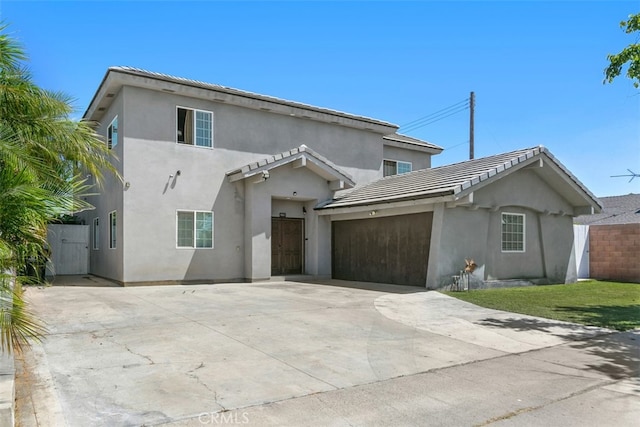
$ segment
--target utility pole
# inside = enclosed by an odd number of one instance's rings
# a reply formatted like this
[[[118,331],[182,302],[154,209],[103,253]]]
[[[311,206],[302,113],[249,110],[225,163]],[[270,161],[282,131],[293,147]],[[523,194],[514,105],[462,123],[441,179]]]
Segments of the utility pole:
[[[469,144],[470,142],[469,151],[469,160],[474,159],[474,115],[475,99],[475,95],[473,91],[470,94],[470,128]]]

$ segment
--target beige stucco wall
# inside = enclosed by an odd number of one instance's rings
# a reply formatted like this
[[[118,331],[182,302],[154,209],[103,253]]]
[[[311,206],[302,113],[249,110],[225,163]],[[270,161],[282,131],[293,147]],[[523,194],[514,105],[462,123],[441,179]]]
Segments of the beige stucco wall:
[[[204,100],[125,86],[129,120],[135,120],[135,126],[124,130],[131,139],[175,143],[176,121],[176,106],[200,109],[213,112],[214,116],[214,146],[216,150],[227,150],[223,155],[215,157],[223,161],[220,165],[225,172],[253,161],[261,160],[269,156],[286,151],[304,144],[332,161],[343,170],[352,176],[357,183],[369,182],[382,176],[382,153],[383,147],[381,135],[368,131],[330,124],[298,117],[294,117]],[[132,158],[129,164],[137,164],[138,159]],[[195,148],[179,146],[188,149]]]
[[[392,160],[408,162],[412,163],[412,171],[424,169],[431,167],[430,156],[426,155],[422,152],[418,151],[413,151],[385,145],[383,148],[383,156],[385,160]]]
[[[361,185],[382,177],[383,144],[381,135],[374,132],[235,106],[208,100],[125,86],[116,96],[98,131],[105,136],[107,126],[116,113],[119,117],[119,143],[115,150],[122,162],[121,172],[128,187],[109,179],[100,195],[90,200],[96,207],[96,212],[84,215],[87,225],[98,214],[101,222],[102,249],[91,253],[91,272],[123,283],[196,281],[203,282],[268,278],[270,274],[270,231],[273,200],[285,200],[297,193],[292,202],[307,208],[305,223],[305,273],[326,276],[330,274],[330,219],[317,216],[312,207],[332,196],[327,181],[305,167],[294,169],[289,164],[270,171],[270,180],[255,184],[251,179],[229,183],[226,172],[304,144],[330,160]],[[214,212],[214,249],[176,249],[176,210],[201,210]],[[176,106],[207,110],[214,113],[213,149],[176,144]],[[108,210],[118,210],[118,249],[108,249]],[[411,158],[424,157],[422,164],[428,164],[428,154],[412,153]]]
[[[124,195],[122,182],[111,174],[106,173],[102,185],[94,188],[94,192],[100,193],[100,197],[92,196],[86,198],[95,208],[91,210],[80,213],[79,217],[90,227],[90,272],[97,275],[114,279],[122,278],[124,274],[123,255],[123,235],[124,225],[122,216]],[[118,116],[118,127],[122,128],[125,121],[124,113],[124,96],[122,92],[115,97],[109,109],[105,112],[102,122],[98,124],[97,133],[104,136],[106,144],[107,129],[114,118]],[[118,136],[118,144],[112,149],[116,157],[113,162],[119,174],[123,175],[124,154],[122,132]],[[116,249],[109,248],[109,213],[115,210],[117,215]],[[93,241],[94,237],[93,220],[99,218],[99,242],[98,249],[94,249]],[[95,177],[88,177],[88,183],[96,183]]]
[[[269,278],[271,274],[271,216],[278,216],[280,212],[286,213],[289,218],[305,218],[305,274],[325,276],[330,275],[330,246],[326,244],[330,239],[330,222],[317,218],[317,214],[312,208],[320,201],[332,196],[326,181],[306,168],[294,168],[289,164],[272,170],[269,179],[263,182],[253,183],[249,180],[244,180],[245,196],[245,279],[256,280]],[[306,206],[307,214],[302,214],[302,206]]]
[[[329,209],[322,214],[335,221],[368,218],[372,211],[376,211],[375,217],[423,212],[433,212],[433,226],[431,236],[426,287],[435,289],[451,284],[452,276],[458,274],[465,266],[465,259],[472,257],[479,266],[474,275],[481,281],[517,279],[541,279],[553,283],[569,283],[578,280],[573,256],[573,229],[571,213],[574,208],[540,177],[554,172],[537,166],[516,171],[490,183],[474,192],[470,199],[463,198],[458,202],[435,202],[426,204],[422,201],[405,202],[405,206],[385,205],[375,205],[353,208],[349,211],[339,210],[333,214]],[[525,234],[526,245],[524,253],[503,253],[501,249],[501,213],[513,213],[524,214],[526,223]]]
[[[533,279],[544,279],[553,283],[569,283],[578,280],[573,253],[573,234],[572,217],[558,213],[569,212],[573,209],[563,198],[543,181],[533,170],[523,169],[505,177],[475,192],[473,196],[474,207],[443,208],[440,246],[437,252],[437,274],[432,275],[427,287],[440,287],[449,284],[452,276],[464,268],[466,258],[473,258],[478,265],[475,275],[482,280]],[[501,221],[502,213],[517,213],[525,215],[525,253],[501,252]]]

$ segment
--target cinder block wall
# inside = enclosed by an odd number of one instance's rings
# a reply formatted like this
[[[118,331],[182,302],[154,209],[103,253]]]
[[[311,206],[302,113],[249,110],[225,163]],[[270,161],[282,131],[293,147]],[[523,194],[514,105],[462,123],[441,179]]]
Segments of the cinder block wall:
[[[589,230],[589,247],[590,277],[598,279],[640,283],[640,224],[620,224],[616,225],[590,225]]]

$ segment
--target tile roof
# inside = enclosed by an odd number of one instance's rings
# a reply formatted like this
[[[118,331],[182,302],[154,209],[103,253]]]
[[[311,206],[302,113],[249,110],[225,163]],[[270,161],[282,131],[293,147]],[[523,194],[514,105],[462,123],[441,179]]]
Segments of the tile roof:
[[[395,133],[396,134],[391,134],[383,136],[384,141],[385,140],[399,142],[403,143],[408,144],[430,148],[439,152],[443,151],[443,148],[432,143],[415,138],[406,135]]]
[[[539,146],[453,164],[429,169],[420,170],[405,174],[386,177],[367,185],[355,189],[329,202],[318,207],[318,209],[328,209],[353,206],[361,206],[419,199],[425,199],[443,196],[449,196],[454,200],[465,195],[478,185],[497,175],[507,174],[515,167],[543,154],[564,172],[569,179],[576,185],[597,205],[597,200],[589,190],[561,164],[551,155],[545,147]]]
[[[213,90],[256,100],[269,102],[303,109],[351,119],[394,128],[398,129],[398,126],[389,122],[384,121],[364,116],[356,115],[327,108],[314,106],[312,105],[242,90],[192,79],[189,79],[127,66],[115,66],[109,67],[108,72],[114,71],[174,83],[205,89]]]
[[[348,187],[353,187],[355,183],[350,175],[343,171],[332,162],[325,157],[303,144],[303,145],[256,162],[253,162],[236,169],[227,172],[226,174],[232,182],[255,175],[263,171],[267,171],[285,164],[290,163],[302,157],[309,159],[326,171],[332,178],[343,180]]]
[[[640,194],[632,194],[599,198],[603,206],[602,212],[598,214],[588,215],[582,215],[575,218],[574,223],[586,225],[604,225],[621,224],[640,223]]]

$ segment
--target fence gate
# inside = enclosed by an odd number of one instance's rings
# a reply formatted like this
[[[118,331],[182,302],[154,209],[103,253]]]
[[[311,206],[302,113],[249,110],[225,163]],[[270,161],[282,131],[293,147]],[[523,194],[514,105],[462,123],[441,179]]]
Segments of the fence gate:
[[[52,272],[49,268],[47,274],[60,275],[74,275],[87,274],[89,269],[89,225],[84,225],[52,224],[48,226],[47,240],[51,250]]]
[[[589,256],[589,225],[574,225],[574,244],[576,259],[577,275],[579,279],[585,279],[590,277]]]

